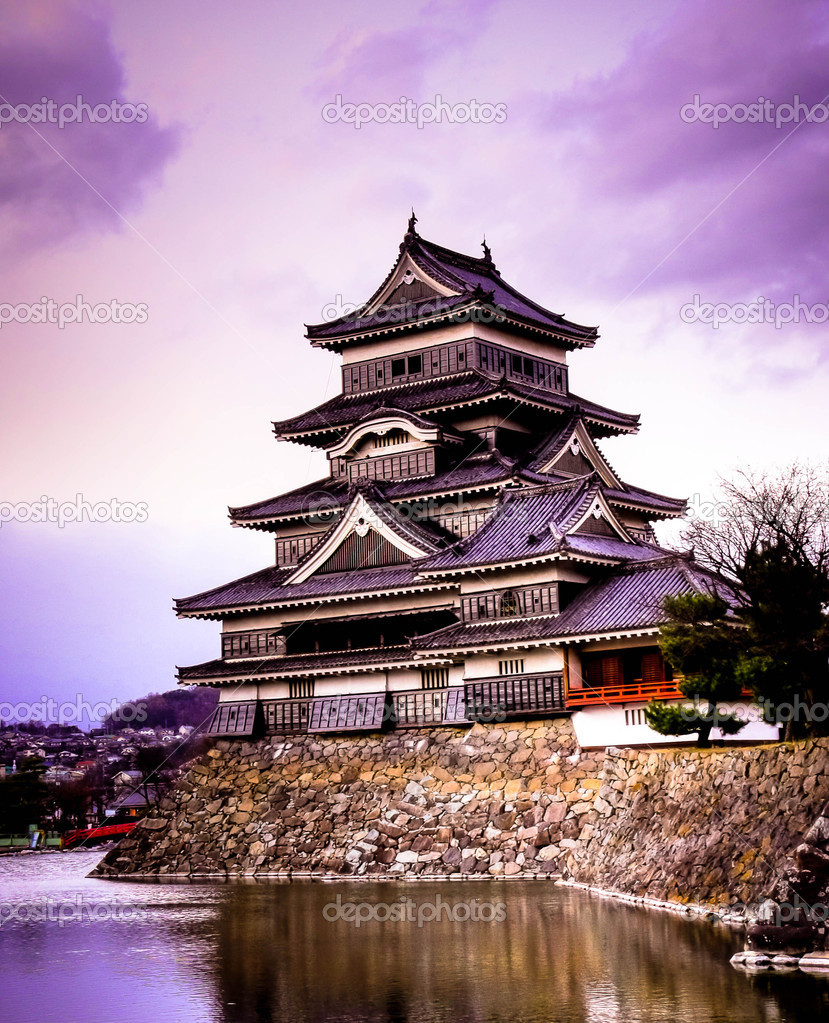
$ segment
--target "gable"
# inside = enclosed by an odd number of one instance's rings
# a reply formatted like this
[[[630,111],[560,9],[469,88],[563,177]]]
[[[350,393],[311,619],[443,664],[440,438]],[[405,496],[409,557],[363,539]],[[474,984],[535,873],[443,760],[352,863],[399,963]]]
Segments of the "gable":
[[[553,464],[557,472],[570,473],[577,475],[586,475],[593,471],[595,467],[584,455],[580,449],[574,452],[569,445],[558,457]]]
[[[363,535],[352,531],[329,558],[316,570],[320,574],[404,564],[410,560],[403,551],[383,536],[371,528]]]
[[[376,504],[358,492],[340,519],[297,567],[294,573],[285,581],[288,585],[301,583],[317,572],[357,571],[364,568],[403,564],[436,551],[437,546],[422,529],[402,519],[392,507]]]
[[[596,471],[607,486],[614,487],[621,487],[621,482],[611,468],[601,453],[581,420],[577,421],[570,436],[558,452],[543,465],[539,467],[539,471],[546,473],[555,471],[577,475],[584,475]]]
[[[602,516],[596,517],[590,514],[575,532],[581,534],[598,535],[610,537],[619,538],[619,536],[606,519]]]
[[[384,304],[386,306],[400,305],[410,303],[414,303],[428,299],[432,299],[441,297],[437,291],[410,271],[404,274],[400,282],[386,298]]]
[[[432,279],[419,267],[414,263],[409,253],[404,253],[389,279],[369,301],[363,311],[363,316],[368,317],[375,315],[378,310],[410,302],[416,302],[428,299],[445,298],[459,293]]]
[[[602,493],[598,491],[587,509],[573,525],[567,529],[567,534],[581,534],[605,536],[616,538],[629,543],[633,542],[632,538],[606,501]]]

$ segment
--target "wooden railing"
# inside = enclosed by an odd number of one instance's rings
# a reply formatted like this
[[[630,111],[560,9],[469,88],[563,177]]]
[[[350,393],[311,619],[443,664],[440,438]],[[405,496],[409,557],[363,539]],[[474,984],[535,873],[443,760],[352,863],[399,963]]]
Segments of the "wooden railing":
[[[694,697],[685,696],[678,688],[678,683],[684,679],[680,676],[671,681],[661,679],[650,683],[639,680],[630,683],[593,687],[586,686],[582,689],[570,689],[567,698],[567,707],[573,709],[593,705],[603,705],[652,700],[690,700]],[[742,689],[739,699],[744,702],[753,700],[753,693],[747,689]]]
[[[395,727],[404,728],[431,725],[462,723],[467,722],[464,690],[460,687],[452,687],[432,690],[425,689],[391,693],[392,723]]]
[[[510,717],[523,717],[566,713],[563,677],[559,672],[502,676],[468,681],[463,685],[385,693],[353,694],[265,700],[235,704],[219,704],[207,734],[227,736],[249,737],[262,731],[279,734],[348,731],[368,731],[436,725],[462,724],[473,721],[500,721]]]
[[[541,673],[495,677],[465,682],[466,715],[472,720],[497,722],[510,717],[536,716],[562,713],[566,710],[563,677],[562,673]]]
[[[263,700],[264,721],[266,732],[287,733],[308,732],[309,712],[312,698],[295,698],[293,699]]]
[[[576,708],[584,706],[644,701],[652,699],[663,700],[684,699],[675,681],[658,680],[653,682],[637,681],[630,683],[597,687],[585,687],[581,689],[570,689],[567,699],[567,707]]]

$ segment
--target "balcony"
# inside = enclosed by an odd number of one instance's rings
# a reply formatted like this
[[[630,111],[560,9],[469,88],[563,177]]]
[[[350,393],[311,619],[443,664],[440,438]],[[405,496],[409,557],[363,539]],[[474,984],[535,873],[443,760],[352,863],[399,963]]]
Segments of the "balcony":
[[[495,722],[517,717],[544,716],[563,714],[567,712],[564,695],[564,682],[562,673],[540,673],[503,676],[467,681],[464,686],[467,719],[485,722]]]
[[[269,732],[284,733],[374,731],[381,730],[390,718],[386,693],[374,693],[272,700],[262,701],[265,729]]]
[[[579,709],[586,706],[615,704],[633,702],[647,702],[652,699],[661,700],[671,700],[684,699],[675,681],[660,680],[645,682],[638,680],[629,683],[592,687],[586,686],[582,689],[570,689],[567,699],[568,709]]]
[[[689,701],[693,698],[682,694],[677,685],[684,679],[679,676],[673,680],[657,680],[645,682],[637,680],[627,683],[592,687],[587,685],[582,689],[570,689],[567,699],[567,707],[573,711],[587,706],[620,704],[632,702],[647,702],[652,699],[660,701],[671,700]],[[751,701],[755,698],[750,690],[742,689],[739,697],[741,701]]]
[[[289,734],[377,731],[393,728],[403,729],[416,727],[466,725],[472,721],[495,722],[516,718],[565,714],[569,711],[565,704],[563,676],[559,673],[505,676],[467,681],[466,685],[404,691],[280,699],[219,704],[207,731],[212,736],[251,737],[262,733]]]
[[[458,686],[453,688],[425,689],[391,693],[392,722],[396,728],[405,728],[446,724],[468,724],[464,690]]]

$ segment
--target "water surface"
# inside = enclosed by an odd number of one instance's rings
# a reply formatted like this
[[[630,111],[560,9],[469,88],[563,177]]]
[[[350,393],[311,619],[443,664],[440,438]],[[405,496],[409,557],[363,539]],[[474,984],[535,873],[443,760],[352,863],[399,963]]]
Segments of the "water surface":
[[[727,960],[742,942],[725,929],[613,902],[539,882],[333,884],[245,882],[203,885],[118,883],[84,877],[100,857],[100,850],[0,858],[0,1017],[6,1023],[169,1023],[200,1021],[223,1023],[363,1021],[374,1023],[652,1023],[813,1021],[829,1017],[829,980],[800,974],[749,976],[731,969]],[[360,915],[393,919],[343,920],[338,908],[338,904],[369,903]]]

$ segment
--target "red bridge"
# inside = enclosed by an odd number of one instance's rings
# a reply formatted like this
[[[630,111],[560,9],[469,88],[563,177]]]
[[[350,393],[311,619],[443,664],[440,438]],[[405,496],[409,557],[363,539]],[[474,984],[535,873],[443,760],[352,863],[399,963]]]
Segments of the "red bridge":
[[[129,822],[120,824],[101,826],[85,829],[80,829],[69,831],[62,837],[61,848],[66,849],[79,845],[88,845],[93,844],[126,834],[135,828],[137,822]]]

